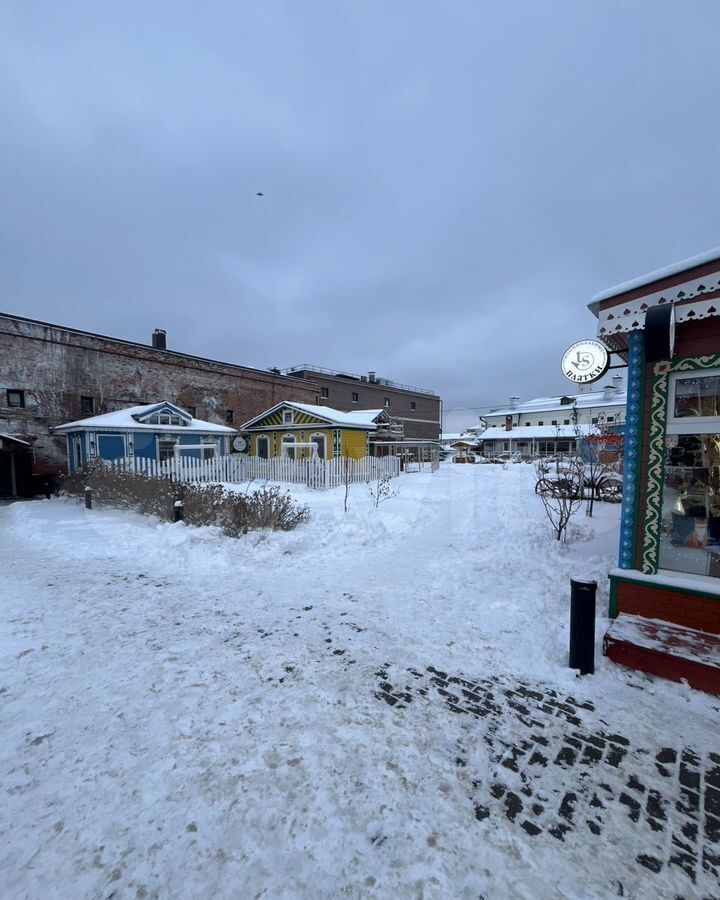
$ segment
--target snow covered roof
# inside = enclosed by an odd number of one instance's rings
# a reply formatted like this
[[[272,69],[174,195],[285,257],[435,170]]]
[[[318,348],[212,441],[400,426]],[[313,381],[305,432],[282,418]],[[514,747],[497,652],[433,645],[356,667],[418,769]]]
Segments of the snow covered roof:
[[[242,429],[253,428],[253,424],[280,409],[286,407],[297,410],[326,421],[332,425],[360,428],[375,430],[377,422],[376,421],[383,413],[388,414],[385,409],[358,410],[350,412],[345,412],[326,406],[314,405],[288,401],[283,401],[243,424]]]
[[[720,247],[660,269],[597,294],[588,306],[598,320],[597,334],[609,347],[622,351],[627,349],[627,333],[644,329],[646,312],[649,308],[672,303],[675,307],[675,319],[678,324],[720,315],[720,305],[717,298],[720,293]],[[674,282],[658,290],[657,283],[670,278]],[[702,265],[710,269],[703,274],[691,273]],[[629,298],[623,296],[633,290],[637,296]]]
[[[720,261],[720,246],[712,249],[630,280],[600,292],[592,298],[591,305],[611,298],[662,279],[666,278],[703,264],[716,260]]]
[[[4,433],[0,433],[0,439],[6,439],[13,442],[25,445],[26,446],[32,446],[28,442],[17,437],[9,434]]]
[[[130,429],[135,430],[170,431],[177,432],[179,428],[184,431],[207,432],[231,434],[237,433],[236,429],[191,417],[186,411],[168,402],[161,402],[132,407],[67,423],[56,427],[55,431],[61,433],[81,429],[101,430],[106,429]],[[166,425],[147,423],[139,420],[162,410],[167,410],[180,417],[186,423],[182,425]]]
[[[483,441],[492,440],[526,440],[535,438],[540,439],[573,439],[579,434],[583,436],[599,433],[597,427],[590,425],[568,426],[548,426],[528,426],[515,427],[509,431],[502,427],[491,427],[478,435],[478,439]]]
[[[504,407],[493,409],[483,418],[494,416],[556,411],[587,408],[615,406],[621,407],[626,405],[626,390],[621,390],[608,395],[604,389],[576,395],[566,395],[537,398],[520,403],[514,407]],[[562,403],[562,399],[569,399],[573,402]]]

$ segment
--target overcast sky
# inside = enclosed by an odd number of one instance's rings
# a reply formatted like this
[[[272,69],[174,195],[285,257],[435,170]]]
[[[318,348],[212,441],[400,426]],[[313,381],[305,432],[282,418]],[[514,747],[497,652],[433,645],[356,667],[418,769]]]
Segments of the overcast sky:
[[[558,363],[566,345],[595,333],[595,320],[586,307],[593,294],[609,286],[720,244],[720,120],[718,116],[720,5],[716,0],[468,0],[353,0],[77,3],[6,0],[0,8],[0,310],[144,342],[155,327],[167,328],[170,348],[261,367],[309,363],[385,377],[439,391],[448,410],[566,391]],[[478,411],[466,410],[449,418],[448,430],[475,423]]]

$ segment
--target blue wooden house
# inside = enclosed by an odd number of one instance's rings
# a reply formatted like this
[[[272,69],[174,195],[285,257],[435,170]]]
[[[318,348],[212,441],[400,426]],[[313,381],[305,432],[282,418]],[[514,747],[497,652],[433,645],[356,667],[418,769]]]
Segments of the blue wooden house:
[[[228,454],[237,431],[229,427],[194,418],[188,412],[169,402],[163,402],[133,407],[64,424],[54,429],[56,433],[67,435],[68,467],[70,473],[97,459],[112,461],[123,459],[140,459],[160,462],[179,457],[187,457],[204,460]]]

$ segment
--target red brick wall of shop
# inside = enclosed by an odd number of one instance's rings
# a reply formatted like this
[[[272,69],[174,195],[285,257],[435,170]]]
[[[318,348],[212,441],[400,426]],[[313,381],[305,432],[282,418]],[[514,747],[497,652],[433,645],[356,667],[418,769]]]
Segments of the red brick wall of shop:
[[[623,613],[662,620],[698,630],[720,634],[720,596],[715,598],[681,592],[666,586],[657,586],[648,582],[618,582],[617,587],[617,613]]]

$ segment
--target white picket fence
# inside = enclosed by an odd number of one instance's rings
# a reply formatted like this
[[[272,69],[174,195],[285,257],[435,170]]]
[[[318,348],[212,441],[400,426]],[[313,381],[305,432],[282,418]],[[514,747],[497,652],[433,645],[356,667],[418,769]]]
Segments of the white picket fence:
[[[304,459],[296,460],[285,457],[268,459],[235,454],[206,460],[183,457],[168,460],[160,463],[152,459],[126,458],[107,463],[119,471],[144,474],[150,477],[168,478],[177,482],[241,483],[255,480],[304,484],[317,489],[331,488],[346,483],[374,481],[384,477],[397,477],[400,473],[400,460],[397,456],[376,457],[365,457],[360,459],[338,458],[330,460],[314,459]]]

